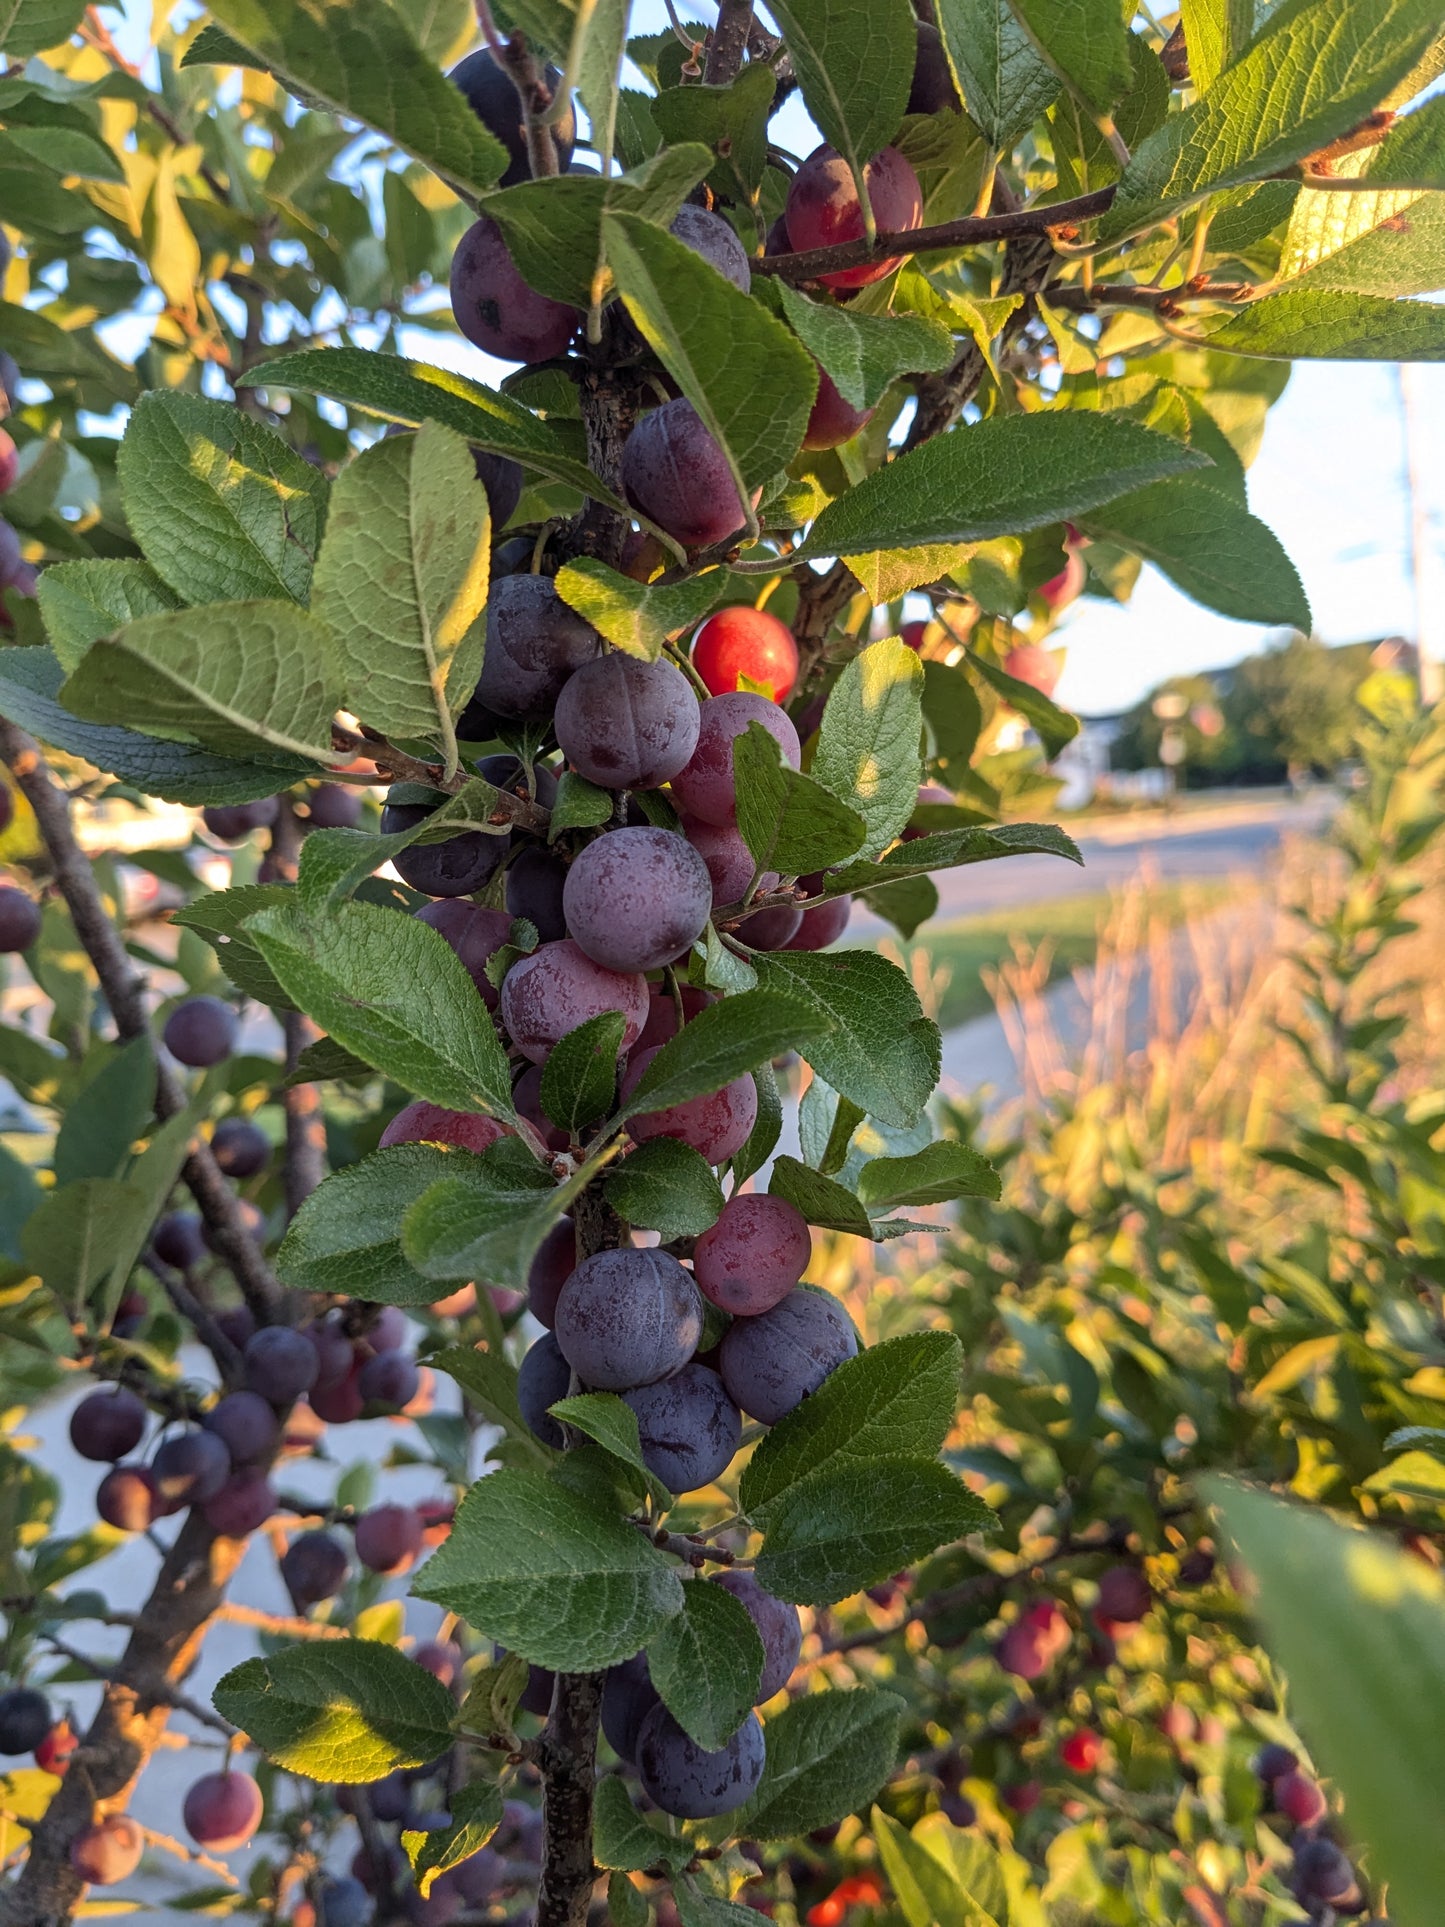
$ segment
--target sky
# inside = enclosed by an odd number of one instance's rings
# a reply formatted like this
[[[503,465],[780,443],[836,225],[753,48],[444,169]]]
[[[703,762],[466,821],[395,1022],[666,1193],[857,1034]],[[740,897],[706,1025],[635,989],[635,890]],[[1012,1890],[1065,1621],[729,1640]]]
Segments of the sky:
[[[1331,644],[1416,631],[1415,597],[1408,566],[1411,512],[1406,489],[1401,400],[1397,371],[1387,364],[1298,363],[1281,400],[1271,410],[1260,454],[1249,476],[1250,508],[1276,532],[1301,575],[1319,637]],[[1058,699],[1088,715],[1125,709],[1168,676],[1227,666],[1262,647],[1271,632],[1202,609],[1147,566],[1127,607],[1086,597],[1068,613],[1051,640],[1068,650]],[[1437,659],[1445,656],[1445,368],[1425,365],[1410,370],[1416,461],[1427,537],[1423,590],[1426,646]],[[459,338],[415,329],[404,343],[408,352],[495,383],[508,370]],[[814,137],[796,96],[774,123],[776,139],[794,151],[806,152]],[[125,0],[122,42],[137,59],[147,51],[150,0]],[[659,31],[667,25],[663,0],[636,0],[633,32]],[[680,0],[679,13],[705,22],[714,8]]]

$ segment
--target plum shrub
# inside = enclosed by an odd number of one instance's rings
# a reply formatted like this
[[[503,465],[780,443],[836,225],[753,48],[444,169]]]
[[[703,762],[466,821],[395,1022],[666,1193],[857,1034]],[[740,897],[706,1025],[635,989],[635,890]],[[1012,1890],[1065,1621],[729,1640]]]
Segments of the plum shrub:
[[[498,184],[506,188],[529,178],[531,173],[523,111],[514,80],[489,49],[484,46],[469,54],[450,71],[449,79],[460,89],[471,109],[507,151],[508,161]],[[560,170],[565,171],[572,156],[576,135],[575,113],[569,101],[549,128]],[[549,91],[555,93],[564,79],[560,69],[550,63],[544,69],[542,78]]]
[[[738,1450],[742,1420],[716,1372],[693,1361],[662,1381],[633,1388],[623,1395],[637,1419],[642,1456],[648,1468],[674,1493],[683,1494],[711,1484],[724,1473]]]
[[[100,1462],[115,1462],[127,1456],[140,1442],[145,1433],[148,1415],[144,1402],[122,1386],[109,1393],[100,1391],[89,1394],[76,1405],[68,1422],[71,1445],[84,1458]]]
[[[482,888],[499,866],[506,852],[506,838],[475,831],[465,831],[435,842],[410,844],[391,859],[399,875],[413,888],[435,898],[463,898]],[[382,835],[395,835],[417,828],[447,800],[441,795],[426,792],[406,783],[390,790],[380,818]]]
[[[755,1193],[733,1194],[714,1223],[696,1242],[692,1264],[698,1288],[711,1303],[734,1316],[755,1317],[771,1310],[799,1284],[811,1258],[812,1242],[806,1218],[786,1199]]]
[[[783,1690],[798,1663],[802,1644],[802,1627],[797,1608],[767,1592],[752,1573],[741,1569],[724,1571],[713,1576],[712,1582],[729,1592],[743,1604],[753,1621],[763,1646],[764,1659],[755,1703],[765,1704]]]
[[[723,1338],[719,1353],[720,1373],[731,1397],[749,1415],[768,1425],[776,1424],[821,1386],[831,1373],[858,1352],[857,1335],[843,1310],[826,1294],[798,1286],[762,1315],[736,1319]]]
[[[742,531],[748,516],[727,458],[689,400],[679,397],[648,412],[631,431],[623,448],[620,475],[630,505],[689,549],[708,547]]]
[[[567,875],[563,898],[567,927],[572,939],[594,962],[620,974],[641,973],[678,961],[705,928],[712,903],[712,884],[705,863],[685,838],[668,830],[638,827],[618,829],[595,839],[575,859]]]
[[[766,698],[746,691],[716,695],[702,705],[698,742],[692,757],[672,782],[673,793],[688,813],[712,825],[730,825],[735,821],[736,809],[733,745],[752,723],[759,723],[778,742],[784,762],[796,770],[801,764],[801,749],[796,728],[784,710]]]
[[[1430,1104],[1428,972],[1392,970],[1395,939],[1437,949],[1441,741],[1429,647],[1357,675],[1355,737],[1316,731],[1318,703],[1255,706],[1293,761],[1351,776],[1301,909],[1294,1067],[1234,1101],[1235,1054],[1199,1042],[1233,992],[1194,999],[1167,1093],[1135,1089],[1147,1051],[1028,1092],[1005,1147],[998,1115],[936,1091],[944,1049],[925,921],[989,860],[1081,854],[1047,813],[1076,723],[1056,700],[1084,593],[1125,604],[1144,558],[1242,633],[1323,629],[1242,483],[1291,357],[1438,357],[1442,312],[1401,276],[1428,255],[1438,6],[1393,0],[1340,40],[1338,0],[1142,10],[953,5],[714,6],[657,35],[661,9],[515,4],[157,7],[148,60],[133,66],[80,1],[13,0],[6,17],[0,381],[0,1181],[5,1927],[61,1927],[98,1909],[235,1911],[295,1927],[709,1922],[751,1914],[828,1927],[871,1916],[1258,1920],[1359,1917],[1430,1915],[1371,1813],[1428,1842],[1430,1765],[1399,1754],[1429,1680],[1391,1661],[1445,1554],[1419,1468],[1445,1417],[1438,1362],[1440,1136]],[[1331,1737],[1339,1680],[1360,1675],[1398,1742],[1385,1767]],[[1324,1506],[1389,1538],[1299,1550]],[[1252,1540],[1239,1473],[1299,1502]]]
[[[450,287],[452,309],[460,330],[477,346],[501,359],[529,363],[551,360],[565,353],[581,317],[576,310],[531,290],[518,271],[497,224],[484,216],[467,229],[452,258]]]
[[[636,972],[619,972],[596,963],[572,938],[546,944],[514,965],[504,980],[500,1006],[501,1018],[515,1047],[534,1062],[543,1063],[561,1038],[583,1023],[609,1010],[624,1015],[623,1050],[635,1043],[648,1014],[648,990],[645,977]]]
[[[788,191],[785,215],[789,240],[795,250],[806,251],[862,238],[865,219],[854,178],[846,159],[827,144],[816,148],[794,175]],[[878,232],[890,235],[921,225],[923,204],[919,181],[909,161],[895,148],[887,147],[870,157],[862,171]],[[901,257],[894,257],[857,267],[824,273],[818,277],[825,287],[853,290],[882,279],[900,264]]]
[[[168,1015],[161,1035],[165,1047],[178,1062],[191,1068],[212,1068],[227,1059],[235,1048],[239,1027],[237,1014],[230,1005],[213,996],[198,996],[183,1001]]]
[[[616,790],[656,788],[679,773],[696,749],[700,722],[698,701],[683,673],[668,661],[642,662],[619,652],[611,652],[577,670],[564,687],[556,705],[555,728],[559,745],[572,767],[591,782]]]
[[[505,577],[493,586],[487,604],[485,654],[474,700],[503,719],[550,715],[569,677],[601,653],[601,638],[596,630],[562,601],[551,581],[539,575],[518,574]]]
[[[554,1333],[558,1349],[585,1384],[604,1390],[625,1391],[654,1383],[681,1369],[694,1354],[702,1331],[701,1300],[691,1274],[675,1259],[659,1250],[602,1250],[583,1260],[563,1285],[556,1306]]]
[[[737,693],[745,676],[752,688],[764,690],[775,703],[785,703],[795,690],[799,667],[798,646],[790,630],[780,619],[764,610],[744,604],[721,608],[701,625],[693,637],[691,657],[694,668],[713,696]]]
[[[707,1819],[733,1811],[750,1798],[762,1776],[765,1762],[765,1736],[756,1715],[750,1714],[720,1750],[706,1751],[681,1727],[665,1705],[659,1704],[643,1719],[636,1742],[637,1771],[644,1791],[664,1812],[683,1819]]]

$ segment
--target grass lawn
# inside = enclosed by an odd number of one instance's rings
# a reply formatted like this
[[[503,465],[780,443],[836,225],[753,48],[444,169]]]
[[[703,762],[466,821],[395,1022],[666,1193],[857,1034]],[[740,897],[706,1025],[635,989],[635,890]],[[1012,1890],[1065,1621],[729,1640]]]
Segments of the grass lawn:
[[[1095,960],[1100,933],[1116,904],[1115,895],[1100,891],[926,927],[924,934],[902,948],[906,959],[919,950],[927,952],[935,968],[945,965],[952,973],[938,1016],[942,1029],[949,1030],[993,1009],[993,1002],[981,974],[1010,957],[1016,941],[1032,948],[1048,943],[1051,950],[1051,981]],[[1148,904],[1152,917],[1171,926],[1220,904],[1238,885],[1195,882],[1160,886],[1149,893]]]

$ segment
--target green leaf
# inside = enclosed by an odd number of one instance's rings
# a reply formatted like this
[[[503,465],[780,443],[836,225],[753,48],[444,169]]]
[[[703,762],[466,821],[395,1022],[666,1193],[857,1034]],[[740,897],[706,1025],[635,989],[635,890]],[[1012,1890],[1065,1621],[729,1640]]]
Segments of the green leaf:
[[[1254,0],[1182,0],[1181,15],[1188,51],[1191,82],[1197,91],[1203,93],[1212,85],[1222,71],[1231,65],[1248,40],[1253,28]]]
[[[1091,534],[1126,547],[1155,563],[1180,589],[1208,607],[1240,619],[1289,625],[1308,633],[1311,626],[1310,609],[1296,571],[1274,533],[1225,492],[1200,479],[1190,478],[1159,487],[1142,489],[1080,519],[1080,526]],[[1440,331],[1441,352],[1445,355],[1445,330]]]
[[[779,1597],[799,1604],[830,1605],[884,1579],[944,1546],[997,1523],[990,1509],[951,1472],[934,1459],[890,1459],[833,1465],[787,1490],[769,1506],[766,1538],[756,1563],[758,1581]]]
[[[863,816],[829,786],[784,764],[776,737],[754,721],[733,744],[738,827],[761,872],[773,871],[791,877],[831,867],[861,852],[867,827]]]
[[[137,391],[135,371],[115,359],[87,330],[63,328],[47,312],[0,300],[0,337],[29,375],[64,382],[95,383],[117,400],[129,401]]]
[[[703,1010],[657,1052],[618,1116],[625,1117],[667,1108],[719,1089],[788,1050],[806,1046],[810,1040],[821,1038],[834,1021],[825,1011],[803,1007],[791,995],[759,990],[729,996]]]
[[[593,6],[577,6],[567,66],[569,75],[575,75],[577,88],[588,116],[592,138],[600,153],[610,156],[615,148],[620,70],[626,45],[630,0],[597,0]]]
[[[551,844],[567,829],[598,827],[610,819],[616,800],[614,794],[591,783],[572,770],[564,770],[559,780],[557,795],[550,812],[548,839]]]
[[[1445,1589],[1436,1573],[1379,1537],[1259,1492],[1215,1480],[1210,1494],[1258,1587],[1256,1609],[1267,1645],[1288,1676],[1291,1708],[1325,1769],[1338,1780],[1348,1805],[1352,1836],[1369,1844],[1372,1878],[1389,1886],[1391,1919],[1403,1927],[1427,1927],[1437,1916],[1441,1878],[1445,1878],[1445,1843],[1430,1813],[1445,1758],[1436,1710],[1445,1687]]]
[[[590,304],[608,266],[603,230],[609,213],[630,215],[663,229],[674,219],[687,194],[708,171],[713,159],[710,150],[694,140],[659,152],[627,174],[610,176],[566,175],[556,179],[521,183],[486,198],[483,211],[499,223],[514,261],[527,284],[545,295],[583,309]]]
[[[46,1196],[30,1169],[0,1145],[0,1253],[16,1265],[22,1264],[21,1240],[30,1222]]]
[[[507,1168],[497,1159],[494,1145],[482,1160],[482,1169],[466,1178],[442,1178],[408,1210],[402,1226],[402,1246],[407,1259],[425,1275],[441,1282],[479,1278],[510,1288],[525,1290],[530,1263],[544,1237],[582,1185],[576,1174],[560,1186],[523,1150],[526,1163],[520,1168]]]
[[[818,954],[785,952],[756,958],[761,986],[804,1004],[811,1021],[808,1032],[798,1032],[790,1047],[798,1049],[826,1082],[884,1125],[907,1129],[919,1118],[938,1081],[941,1051],[938,1027],[925,1017],[913,986],[901,969],[876,954],[849,950]],[[681,1033],[684,1038],[696,1029],[701,1017]]]
[[[753,1709],[762,1672],[765,1651],[753,1620],[742,1602],[723,1587],[695,1580],[684,1587],[684,1610],[666,1623],[648,1645],[647,1660],[652,1682],[678,1724],[706,1751],[719,1751]]]
[[[135,1141],[142,1136],[153,1111],[156,1092],[156,1060],[150,1036],[141,1036],[117,1050],[69,1104],[55,1141],[53,1165],[57,1187],[82,1178],[111,1178],[120,1176]]]
[[[910,1156],[874,1158],[863,1167],[858,1178],[858,1196],[869,1209],[884,1210],[905,1206],[924,1207],[964,1196],[997,1199],[1001,1195],[1000,1178],[991,1164],[972,1147],[953,1141],[939,1141]]]
[[[651,1911],[646,1898],[632,1883],[624,1872],[614,1871],[608,1875],[607,1903],[608,1917],[615,1927],[649,1927]]]
[[[1283,0],[1240,57],[1194,103],[1170,118],[1138,148],[1123,176],[1116,202],[1099,224],[1099,239],[1109,241],[1163,220],[1206,194],[1267,177],[1301,160],[1352,129],[1416,63],[1440,28],[1437,0],[1380,0],[1368,7],[1342,10],[1330,0]]]
[[[92,724],[81,721],[57,701],[66,673],[48,648],[30,647],[0,651],[0,713],[54,748],[78,756],[146,792],[172,802],[190,804],[246,802],[274,794],[315,769],[314,761],[268,753],[242,763],[187,744],[166,741],[114,724]],[[56,570],[48,569],[42,576],[42,583]]]
[[[787,1199],[811,1224],[822,1228],[873,1239],[873,1225],[866,1210],[854,1193],[835,1180],[784,1154],[775,1159],[769,1181],[769,1193]]]
[[[979,540],[1065,521],[1146,483],[1206,465],[1208,459],[1176,441],[1114,415],[1048,411],[1035,414],[993,418],[936,438],[886,464],[819,513],[798,556],[808,558]]]
[[[277,1765],[305,1778],[343,1784],[369,1783],[397,1769],[421,1766],[449,1750],[456,1704],[446,1686],[391,1645],[377,1641],[349,1639],[305,1642],[234,1667],[217,1682],[213,1697],[217,1711],[244,1731]]]
[[[326,915],[311,921],[293,905],[263,910],[246,921],[245,930],[291,999],[341,1045],[415,1094],[449,1108],[485,1112],[508,1121],[515,1117],[507,1062],[491,1018],[464,966],[444,939],[429,926],[371,904],[349,901],[331,906]]]
[[[599,1781],[595,1797],[593,1853],[598,1866],[607,1869],[642,1872],[662,1865],[677,1869],[693,1857],[690,1843],[672,1838],[646,1822],[633,1807],[623,1780],[611,1774]]]
[[[1387,188],[1445,189],[1445,100],[1435,96],[1398,121],[1370,158],[1368,173],[1369,182]],[[1335,198],[1352,199],[1352,194]]]
[[[730,1162],[734,1185],[739,1186],[761,1169],[773,1152],[781,1137],[783,1120],[778,1081],[772,1064],[760,1066],[752,1073],[757,1099],[757,1115],[753,1130],[745,1144]]]
[[[85,13],[84,0],[0,0],[0,45],[10,61],[22,61],[66,41],[79,25]]]
[[[302,350],[270,360],[246,377],[249,385],[319,394],[386,420],[413,426],[430,419],[446,424],[479,448],[514,459],[547,479],[574,488],[611,507],[623,509],[622,501],[590,473],[565,425],[544,422],[508,397],[449,371],[368,350],[349,348]]]
[[[426,1305],[438,1297],[436,1282],[424,1278],[406,1263],[401,1247],[400,1228],[403,1212],[435,1182],[469,1160],[468,1153],[417,1142],[385,1148],[332,1174],[306,1199],[292,1220],[276,1256],[277,1273],[283,1283],[298,1291],[344,1292],[381,1304]]]
[[[1048,108],[1059,92],[1059,79],[1039,56],[1005,0],[936,0],[938,22],[969,113],[993,149],[1006,154]]]
[[[895,1694],[867,1688],[804,1694],[767,1723],[767,1761],[759,1788],[736,1822],[736,1829],[761,1840],[787,1839],[835,1824],[869,1802],[896,1766],[903,1703]]]
[[[1445,305],[1387,299],[1366,294],[1339,292],[1309,286],[1283,292],[1252,304],[1211,337],[1210,347],[1235,354],[1287,359],[1434,361],[1445,359]]]
[[[782,281],[777,286],[785,315],[806,347],[827,372],[845,401],[855,408],[875,408],[892,382],[904,373],[936,371],[948,366],[956,353],[951,333],[939,323],[909,315],[869,315],[811,300]]]
[[[959,1396],[962,1355],[959,1341],[950,1333],[930,1331],[884,1340],[845,1362],[806,1400],[761,1439],[743,1473],[738,1499],[749,1516],[760,1522],[779,1499],[810,1477],[885,1459],[922,1459],[939,1452],[953,1423]]]
[[[725,1200],[716,1174],[699,1153],[676,1139],[655,1138],[635,1148],[606,1178],[604,1187],[608,1204],[629,1224],[657,1231],[662,1242],[701,1235],[716,1221]]]
[[[554,580],[558,595],[588,620],[614,646],[644,661],[657,661],[667,639],[689,629],[736,590],[736,579],[726,570],[711,570],[672,585],[652,587],[621,575],[594,557],[581,557],[564,565]]]
[[[1342,192],[1300,188],[1295,197],[1275,279],[1285,283],[1308,278],[1314,285],[1382,295],[1430,291],[1439,272],[1439,225],[1428,219],[1429,205],[1415,190]],[[1408,264],[1423,253],[1428,288],[1413,286],[1408,268],[1402,284],[1395,270],[1400,260]],[[1425,215],[1426,246],[1418,246],[1415,222],[1399,218],[1415,208]],[[1395,247],[1395,236],[1408,237],[1405,248]],[[1377,231],[1387,224],[1388,239]]]
[[[643,1458],[637,1416],[620,1396],[603,1392],[585,1392],[558,1401],[548,1408],[555,1418],[580,1431],[628,1468],[638,1489],[647,1494],[659,1511],[666,1512],[673,1504],[673,1496],[663,1482],[650,1472]]]
[[[451,1826],[437,1831],[404,1830],[400,1836],[423,1900],[427,1899],[437,1878],[481,1850],[496,1832],[505,1811],[501,1788],[493,1782],[477,1780],[449,1794],[447,1803],[451,1816]]]
[[[916,26],[908,0],[783,0],[769,9],[788,47],[806,107],[825,138],[856,170],[893,139],[906,108],[915,57]]]
[[[93,643],[138,616],[176,609],[179,600],[145,562],[125,559],[72,562],[53,565],[41,573],[37,594],[48,637],[64,670],[73,670]]]
[[[273,1009],[288,1010],[296,1009],[243,927],[247,918],[263,909],[288,905],[293,893],[282,885],[239,885],[204,895],[172,914],[172,921],[185,928],[196,930],[214,949],[224,971],[237,988]]]
[[[109,1250],[110,1264],[105,1286],[96,1304],[97,1322],[103,1324],[113,1317],[131,1275],[148,1242],[151,1229],[178,1181],[206,1107],[205,1096],[199,1093],[188,1106],[154,1130],[147,1145],[131,1165],[126,1177],[127,1188],[139,1194],[143,1204],[131,1223],[129,1236],[113,1243]]]
[[[141,1229],[148,1202],[141,1190],[110,1178],[86,1177],[50,1190],[24,1226],[20,1237],[23,1259],[72,1316],[78,1315],[86,1295],[108,1273],[116,1248],[129,1243]]]
[[[605,219],[603,232],[607,256],[629,315],[728,457],[743,500],[777,473],[798,451],[816,393],[817,379],[812,359],[787,328],[754,299],[735,287],[682,241],[636,217],[613,214]]]
[[[543,1474],[505,1469],[478,1480],[459,1507],[448,1539],[422,1568],[412,1592],[462,1616],[477,1631],[538,1664],[558,1670],[587,1671],[618,1663],[636,1653],[683,1606],[682,1587],[672,1563],[635,1528]]]
[[[147,561],[184,602],[202,603],[283,597],[305,603],[325,517],[328,487],[325,477],[271,431],[234,406],[175,391],[156,391],[143,395],[130,416],[117,464],[128,524]]]
[[[431,1355],[428,1362],[454,1379],[482,1419],[505,1430],[514,1446],[520,1446],[540,1463],[550,1462],[550,1454],[522,1418],[516,1396],[517,1371],[503,1355],[493,1351],[452,1347]]]
[[[699,83],[665,89],[648,102],[652,122],[668,145],[703,142],[720,158],[707,177],[718,193],[736,200],[739,186],[749,200],[762,184],[767,158],[767,131],[778,83],[767,61],[750,62],[730,85],[722,87]]]
[[[826,879],[827,896],[863,893],[895,879],[1025,853],[1041,853],[1063,857],[1082,865],[1083,859],[1071,837],[1054,825],[1005,824],[969,827],[935,833],[895,846],[878,863],[850,865]]]
[[[604,1012],[569,1031],[551,1051],[542,1072],[539,1096],[543,1110],[552,1122],[573,1135],[610,1112],[616,1095],[618,1058],[626,1022],[620,1012]]]
[[[882,1866],[897,1901],[911,1927],[934,1927],[937,1921],[959,1922],[961,1927],[985,1927],[986,1917],[952,1876],[951,1870],[910,1835],[894,1818],[875,1805],[871,1815],[871,1825]]]
[[[309,614],[288,601],[222,602],[136,618],[112,635],[94,643],[61,688],[62,703],[81,719],[99,723],[124,713],[159,733],[192,738],[220,754],[239,757],[276,750],[331,763],[331,724],[342,697],[341,671],[331,633]]]
[[[347,706],[387,736],[440,743],[450,775],[457,764],[453,720],[471,697],[481,670],[490,555],[490,526],[486,493],[477,481],[471,451],[459,433],[436,422],[425,422],[413,437],[385,437],[353,461],[337,478],[312,593],[312,612],[331,628],[340,654]]]
[[[1040,54],[1073,92],[1096,114],[1108,115],[1114,103],[1129,90],[1132,78],[1128,30],[1116,0],[1009,0],[1014,12]]]
[[[868,899],[868,906],[872,913],[885,919],[907,940],[911,940],[919,928],[936,914],[939,906],[939,895],[936,887],[927,876],[912,876],[887,882],[871,890]]]
[[[464,98],[417,45],[401,9],[377,0],[219,0],[210,9],[218,23],[292,91],[376,130],[465,195],[484,191],[498,179],[507,164],[506,150],[472,112]]]
[[[308,835],[302,849],[296,887],[296,899],[304,910],[316,916],[356,892],[380,867],[411,845],[441,841],[465,831],[503,836],[509,833],[491,820],[498,796],[492,785],[475,778],[428,815],[405,830],[384,835],[362,830],[317,830]]]
[[[921,772],[919,745],[922,732],[923,666],[916,652],[898,639],[887,639],[870,645],[849,662],[828,696],[812,768],[816,779],[859,811],[868,829],[861,855],[876,856],[905,828],[915,808]],[[827,863],[841,861],[842,852]]]

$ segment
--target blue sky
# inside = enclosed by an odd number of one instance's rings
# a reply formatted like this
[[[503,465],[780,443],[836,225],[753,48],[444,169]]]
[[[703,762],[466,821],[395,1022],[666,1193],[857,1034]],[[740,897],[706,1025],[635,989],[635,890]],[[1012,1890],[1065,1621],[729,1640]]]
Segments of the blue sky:
[[[1298,365],[1280,402],[1272,409],[1262,449],[1250,476],[1251,507],[1275,530],[1300,571],[1321,638],[1341,642],[1396,633],[1415,634],[1414,600],[1407,569],[1410,514],[1405,488],[1400,400],[1395,368],[1384,365],[1306,363]],[[1087,599],[1072,609],[1054,637],[1069,649],[1059,699],[1087,714],[1125,708],[1168,675],[1227,665],[1258,648],[1268,632],[1201,609],[1148,567],[1127,608]],[[1426,643],[1437,657],[1445,653],[1445,571],[1441,568],[1445,502],[1445,368],[1425,366],[1412,370],[1417,460],[1430,551],[1425,579]],[[494,382],[507,370],[461,340],[418,330],[409,350]],[[125,0],[123,40],[128,52],[143,58],[148,42],[149,0]],[[775,124],[781,143],[803,152],[811,143],[809,125],[796,98]],[[633,13],[634,32],[659,31],[668,24],[662,0],[638,0]],[[713,8],[680,0],[679,13],[705,21],[714,16]]]

